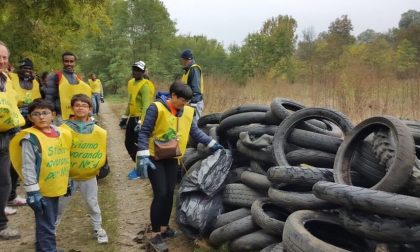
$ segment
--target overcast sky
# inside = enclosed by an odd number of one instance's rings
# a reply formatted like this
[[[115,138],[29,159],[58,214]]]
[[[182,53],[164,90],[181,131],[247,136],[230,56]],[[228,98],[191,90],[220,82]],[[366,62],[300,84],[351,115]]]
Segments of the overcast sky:
[[[162,0],[168,11],[172,20],[177,23],[178,34],[203,35],[210,39],[215,39],[220,42],[226,47],[232,43],[241,44],[248,34],[259,31],[266,19],[280,15],[291,15],[298,23],[297,34],[300,38],[303,30],[313,27],[316,34],[327,30],[330,23],[343,15],[347,14],[353,25],[353,35],[357,35],[367,29],[372,29],[378,32],[386,32],[389,28],[397,27],[402,13],[410,9],[420,10],[420,0]]]

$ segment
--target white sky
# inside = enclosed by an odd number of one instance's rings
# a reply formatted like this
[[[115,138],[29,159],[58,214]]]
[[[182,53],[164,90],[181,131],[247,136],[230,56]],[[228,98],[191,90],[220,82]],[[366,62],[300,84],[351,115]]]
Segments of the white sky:
[[[259,31],[266,19],[280,15],[290,15],[296,20],[298,25],[296,34],[301,37],[303,30],[313,27],[316,34],[327,30],[331,22],[345,14],[349,17],[353,25],[353,35],[357,35],[367,29],[372,29],[378,32],[386,32],[389,28],[397,27],[402,13],[410,9],[420,10],[420,0],[162,0],[168,11],[172,20],[177,23],[178,34],[193,35],[204,35],[209,39],[215,39],[220,42],[226,47],[232,43],[241,44],[248,34]]]

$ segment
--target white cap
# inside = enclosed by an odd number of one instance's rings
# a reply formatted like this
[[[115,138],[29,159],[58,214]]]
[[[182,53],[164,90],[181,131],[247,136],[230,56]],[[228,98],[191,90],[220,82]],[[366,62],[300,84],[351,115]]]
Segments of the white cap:
[[[132,66],[132,67],[136,67],[144,71],[146,67],[146,66],[145,62],[141,61],[139,61],[135,62]]]

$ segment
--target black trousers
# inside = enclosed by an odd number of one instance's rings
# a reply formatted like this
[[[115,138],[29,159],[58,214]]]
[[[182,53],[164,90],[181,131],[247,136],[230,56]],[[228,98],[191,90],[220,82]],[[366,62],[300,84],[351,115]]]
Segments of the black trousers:
[[[178,168],[179,170],[178,161],[175,159],[169,159],[165,160],[155,161],[151,159],[156,166],[156,170],[150,169],[148,171],[149,179],[151,183],[153,192],[153,199],[150,210],[150,216],[152,227],[152,232],[160,232],[161,226],[168,226],[172,209],[174,191],[177,180]]]
[[[137,145],[138,137],[138,132],[135,132],[134,129],[137,125],[137,123],[139,118],[137,117],[129,117],[127,122],[125,140],[125,146],[128,153],[133,161],[136,162]]]

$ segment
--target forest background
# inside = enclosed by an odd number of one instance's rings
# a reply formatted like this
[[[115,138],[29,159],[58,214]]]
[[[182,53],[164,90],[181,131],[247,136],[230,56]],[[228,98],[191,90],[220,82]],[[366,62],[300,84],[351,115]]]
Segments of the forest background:
[[[279,15],[266,20],[258,32],[248,34],[242,45],[231,44],[226,50],[219,41],[203,36],[177,35],[176,22],[170,19],[169,13],[162,2],[157,0],[46,0],[42,1],[22,0],[6,0],[0,2],[0,40],[6,42],[11,52],[10,62],[15,65],[23,58],[27,57],[33,60],[37,72],[61,70],[61,54],[65,51],[72,51],[79,57],[76,70],[87,78],[89,73],[94,72],[102,81],[106,95],[126,96],[126,82],[131,76],[131,64],[138,60],[144,60],[148,67],[150,77],[160,89],[165,89],[181,72],[179,61],[180,52],[186,48],[192,49],[197,62],[202,66],[205,77],[206,113],[215,112],[246,103],[269,103],[272,98],[279,96],[297,100],[309,106],[320,106],[333,108],[348,114],[352,119],[359,121],[371,115],[390,114],[404,118],[420,120],[420,11],[410,9],[401,14],[400,22],[383,34],[369,29],[357,35],[352,34],[353,27],[350,19],[345,15],[332,20],[327,31],[316,34],[310,27],[301,34],[296,34],[297,22],[292,16]]]

